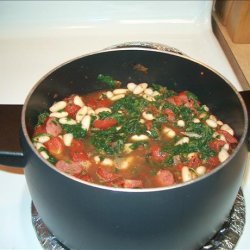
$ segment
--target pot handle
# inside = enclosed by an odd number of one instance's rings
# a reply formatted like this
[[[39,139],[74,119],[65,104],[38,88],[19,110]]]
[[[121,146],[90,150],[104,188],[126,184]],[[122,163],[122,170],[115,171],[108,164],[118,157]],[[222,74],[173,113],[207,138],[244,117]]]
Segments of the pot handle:
[[[21,148],[19,140],[20,134],[21,121],[21,117],[22,105],[0,105],[0,161],[0,165],[4,165],[12,167],[24,167],[25,165],[24,155]]]
[[[248,148],[250,151],[250,90],[243,90],[245,91],[241,91],[239,92],[244,101],[246,105],[248,116],[248,133],[247,138]]]

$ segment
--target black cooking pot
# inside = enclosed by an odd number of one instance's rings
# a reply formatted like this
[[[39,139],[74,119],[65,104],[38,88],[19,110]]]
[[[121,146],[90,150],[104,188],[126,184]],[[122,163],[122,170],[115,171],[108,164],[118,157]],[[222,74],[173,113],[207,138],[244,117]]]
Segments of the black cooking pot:
[[[197,249],[209,240],[220,227],[229,214],[241,184],[247,155],[247,145],[246,140],[248,125],[248,118],[246,108],[242,98],[226,79],[212,69],[185,56],[170,52],[161,52],[153,49],[137,48],[118,48],[91,54],[75,59],[62,65],[50,72],[35,85],[29,94],[22,109],[21,132],[21,142],[22,152],[1,151],[1,164],[12,165],[22,165],[33,202],[39,214],[50,231],[66,246],[73,249],[133,249],[153,249]],[[83,94],[106,87],[96,80],[99,73],[110,75],[124,83],[132,81],[138,83],[142,82],[157,83],[161,84],[177,91],[189,90],[195,93],[203,103],[207,104],[215,115],[233,128],[239,141],[237,148],[231,156],[211,173],[189,182],[171,187],[133,190],[106,187],[85,182],[60,172],[40,156],[33,147],[31,140],[38,114],[46,110],[55,102],[74,93]]]

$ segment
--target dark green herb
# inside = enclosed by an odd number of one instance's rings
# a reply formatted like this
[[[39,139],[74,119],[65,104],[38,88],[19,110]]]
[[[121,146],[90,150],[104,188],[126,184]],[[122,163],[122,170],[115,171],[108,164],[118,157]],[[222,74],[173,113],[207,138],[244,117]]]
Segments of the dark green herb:
[[[39,113],[38,119],[37,126],[42,125],[49,116],[49,112],[45,112],[40,114]]]
[[[121,82],[117,80],[114,80],[111,76],[100,74],[97,77],[98,80],[102,82],[107,84],[110,88],[116,88],[120,86],[121,84]]]
[[[65,124],[61,124],[61,125],[63,129],[66,133],[72,133],[74,138],[84,138],[86,136],[87,132],[86,130],[81,127],[81,124],[71,125]]]
[[[144,148],[148,147],[148,142],[140,141],[136,142],[132,143],[133,144],[129,147],[133,150],[134,150],[138,148],[139,146],[143,146]]]

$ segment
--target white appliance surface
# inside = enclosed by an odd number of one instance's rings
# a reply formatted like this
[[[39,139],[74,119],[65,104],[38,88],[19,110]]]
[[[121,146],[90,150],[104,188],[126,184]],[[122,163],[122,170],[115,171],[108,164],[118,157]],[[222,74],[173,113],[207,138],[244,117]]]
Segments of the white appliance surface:
[[[243,90],[234,73],[211,29],[211,19],[212,1],[193,1],[0,1],[0,104],[23,104],[30,89],[42,76],[55,67],[66,61],[87,53],[97,51],[116,44],[132,41],[142,41],[162,43],[176,48],[193,58],[206,64],[216,70],[230,81],[238,91]],[[31,222],[31,198],[23,174],[17,174],[0,167],[0,249],[41,249]],[[246,205],[246,221],[243,233],[235,249],[250,249],[250,220],[249,216],[250,200],[250,193],[249,160],[248,160],[244,179],[242,184]]]

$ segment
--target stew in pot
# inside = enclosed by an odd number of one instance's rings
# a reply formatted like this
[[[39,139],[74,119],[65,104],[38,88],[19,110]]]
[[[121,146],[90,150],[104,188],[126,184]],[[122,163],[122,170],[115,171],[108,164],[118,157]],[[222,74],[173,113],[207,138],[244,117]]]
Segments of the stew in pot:
[[[198,100],[197,96],[189,91],[184,91],[179,93],[157,84],[139,83],[128,83],[126,88],[120,88],[120,81],[115,81],[110,76],[99,75],[98,79],[109,84],[110,89],[87,94],[82,96],[75,94],[53,104],[49,110],[39,115],[32,139],[35,147],[43,158],[54,164],[57,169],[82,180],[102,185],[126,188],[145,188],[169,186],[179,183],[190,181],[209,172],[228,158],[233,151],[237,144],[237,140],[231,127],[220,120],[210,112],[209,108]]]

